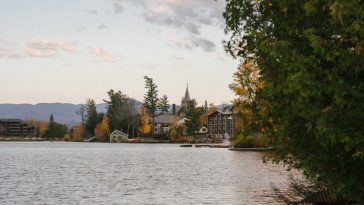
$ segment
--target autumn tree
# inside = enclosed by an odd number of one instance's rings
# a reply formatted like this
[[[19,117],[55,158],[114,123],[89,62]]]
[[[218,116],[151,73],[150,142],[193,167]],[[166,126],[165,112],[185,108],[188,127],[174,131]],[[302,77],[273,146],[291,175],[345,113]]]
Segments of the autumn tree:
[[[215,112],[216,110],[217,112],[217,107],[212,103],[211,102],[208,106],[207,103],[206,101],[203,109],[203,113],[201,114],[200,121],[201,125],[205,125],[206,126],[208,122],[208,115],[209,115]]]
[[[144,106],[142,107],[141,107],[139,112],[140,118],[140,123],[141,125],[139,129],[139,132],[143,134],[147,134],[151,132],[150,116],[149,116],[148,112]]]
[[[263,87],[263,83],[260,77],[260,71],[258,67],[250,60],[246,59],[239,65],[236,71],[233,76],[233,82],[229,86],[238,98],[233,101],[234,112],[238,119],[237,123],[241,125],[241,133],[246,136],[259,132],[261,128],[261,124],[259,120],[258,104],[257,95],[261,91]]]
[[[149,76],[144,76],[145,82],[145,87],[147,90],[144,96],[144,106],[146,109],[149,115],[152,119],[152,130],[154,130],[154,121],[156,114],[158,102],[158,93],[157,86],[154,82],[153,79],[148,77]]]
[[[362,175],[364,171],[364,103],[364,30],[363,22],[364,14],[364,4],[360,1],[351,1],[333,0],[329,1],[311,0],[294,1],[288,0],[262,0],[258,1],[244,0],[227,0],[224,16],[226,23],[225,33],[229,36],[229,40],[225,42],[226,50],[234,57],[249,61],[260,70],[260,77],[264,85],[261,91],[255,97],[260,120],[266,130],[265,135],[270,138],[276,149],[276,160],[281,160],[294,167],[302,169],[308,178],[319,184],[327,186],[336,198],[342,198],[359,203],[364,202],[364,179]]]
[[[42,121],[38,121],[37,134],[37,136],[42,138],[42,136],[43,138],[48,127],[48,122],[44,120],[40,120]]]
[[[109,134],[110,136],[109,121],[106,115],[105,115],[100,123],[99,122],[95,128],[95,136],[97,141],[107,141]]]
[[[169,104],[168,97],[165,95],[163,95],[162,98],[159,99],[158,104],[158,108],[160,112],[160,114],[163,114],[168,112],[169,110],[170,105]]]
[[[83,137],[84,139],[85,133],[85,129],[83,125],[81,124],[83,123],[79,124],[73,127],[73,131],[72,140],[75,141],[82,141]]]

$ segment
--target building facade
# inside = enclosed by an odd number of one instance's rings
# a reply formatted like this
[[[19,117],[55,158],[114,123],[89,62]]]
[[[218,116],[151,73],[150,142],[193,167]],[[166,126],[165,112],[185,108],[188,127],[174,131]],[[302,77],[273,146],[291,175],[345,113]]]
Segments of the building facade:
[[[0,119],[0,136],[14,136],[31,137],[35,137],[36,135],[35,129],[33,126],[29,125],[21,120],[19,119]]]
[[[218,139],[227,139],[233,136],[234,121],[233,114],[231,111],[224,112],[220,111],[216,111],[208,115],[207,130],[208,128],[208,135],[213,138]]]

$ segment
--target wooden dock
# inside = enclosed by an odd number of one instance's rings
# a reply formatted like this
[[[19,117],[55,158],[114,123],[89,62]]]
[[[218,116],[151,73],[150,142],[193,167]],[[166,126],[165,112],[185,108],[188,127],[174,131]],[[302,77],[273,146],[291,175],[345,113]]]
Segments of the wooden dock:
[[[180,147],[192,147],[194,145],[190,144],[180,144]]]
[[[194,147],[197,148],[227,148],[231,147],[229,145],[221,144],[195,144]],[[180,144],[180,147],[193,147],[193,145],[191,144]]]
[[[232,151],[257,151],[255,152],[262,151],[266,151],[273,150],[273,149],[272,147],[264,148],[238,148],[230,147],[229,150]]]

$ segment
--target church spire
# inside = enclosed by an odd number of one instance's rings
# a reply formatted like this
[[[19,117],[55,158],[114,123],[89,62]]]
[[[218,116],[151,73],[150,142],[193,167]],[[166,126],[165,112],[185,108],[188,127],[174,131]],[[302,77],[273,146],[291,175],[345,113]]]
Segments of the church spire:
[[[186,103],[190,101],[191,99],[190,98],[188,86],[188,82],[187,81],[187,85],[184,99]]]

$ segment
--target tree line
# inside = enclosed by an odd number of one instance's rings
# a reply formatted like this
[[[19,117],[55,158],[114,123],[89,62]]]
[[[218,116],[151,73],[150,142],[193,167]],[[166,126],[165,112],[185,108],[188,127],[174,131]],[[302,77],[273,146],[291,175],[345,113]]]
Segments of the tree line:
[[[283,162],[302,171],[312,183],[329,191],[332,204],[362,204],[364,200],[364,98],[364,7],[363,1],[349,1],[333,0],[329,1],[311,0],[294,1],[288,0],[273,1],[269,0],[252,1],[248,0],[228,0],[224,14],[226,25],[225,33],[230,37],[225,43],[226,51],[242,62],[234,76],[231,87],[238,96],[234,103],[238,113],[242,115],[245,135],[254,132],[262,133],[275,149],[272,160]]]

